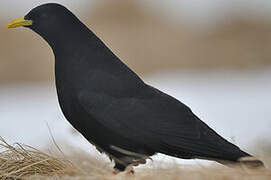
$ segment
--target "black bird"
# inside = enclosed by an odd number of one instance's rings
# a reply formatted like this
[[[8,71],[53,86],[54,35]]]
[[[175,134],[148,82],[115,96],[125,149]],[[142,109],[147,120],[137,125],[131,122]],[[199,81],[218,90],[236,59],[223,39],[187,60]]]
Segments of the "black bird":
[[[214,160],[221,163],[242,164],[256,166],[263,166],[263,163],[224,139],[196,116],[191,109],[173,97],[143,82],[141,78],[130,69],[90,30],[71,12],[60,4],[50,3],[35,7],[26,16],[16,19],[6,26],[10,28],[23,26],[31,29],[45,39],[53,50],[55,58],[55,71],[56,87],[60,106],[65,117],[87,140],[96,146],[99,151],[104,152],[115,161],[115,170],[124,171],[126,167],[145,163],[147,158],[157,153],[161,153],[179,158],[188,159],[196,158]]]

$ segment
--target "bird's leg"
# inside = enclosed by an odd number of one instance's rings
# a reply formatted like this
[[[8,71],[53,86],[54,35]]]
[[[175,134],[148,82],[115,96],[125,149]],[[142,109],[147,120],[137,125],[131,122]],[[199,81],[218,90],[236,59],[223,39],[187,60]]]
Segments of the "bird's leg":
[[[126,169],[126,174],[129,175],[134,175],[135,173],[135,172],[132,166],[128,166]]]
[[[128,175],[134,175],[135,173],[134,169],[132,169],[128,171],[125,173]],[[116,175],[120,173],[121,172],[117,169],[114,169],[112,172],[113,175]]]
[[[117,175],[120,171],[118,169],[114,169],[112,172],[113,175]]]
[[[123,165],[116,162],[115,161],[114,171],[112,173],[115,175],[119,173],[120,172],[125,171],[126,167],[126,166]]]
[[[126,174],[130,175],[134,175],[135,173],[134,169],[132,169],[128,171],[127,172]]]

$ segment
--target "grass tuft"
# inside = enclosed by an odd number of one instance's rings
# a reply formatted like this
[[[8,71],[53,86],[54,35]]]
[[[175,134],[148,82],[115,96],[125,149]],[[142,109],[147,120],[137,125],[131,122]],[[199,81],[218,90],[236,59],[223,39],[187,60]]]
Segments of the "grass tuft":
[[[24,179],[33,175],[37,175],[46,177],[51,176],[58,176],[66,174],[69,175],[75,174],[73,172],[73,166],[71,162],[65,159],[49,155],[29,146],[17,143],[13,146],[9,144],[0,136],[0,146],[1,150],[0,155],[0,179]]]

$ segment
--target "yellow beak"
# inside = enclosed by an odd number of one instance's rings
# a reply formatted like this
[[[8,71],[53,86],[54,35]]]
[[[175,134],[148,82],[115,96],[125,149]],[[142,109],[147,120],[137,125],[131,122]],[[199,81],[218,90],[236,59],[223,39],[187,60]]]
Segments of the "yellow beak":
[[[7,29],[14,28],[22,26],[29,26],[33,24],[33,21],[31,20],[25,20],[24,17],[20,17],[12,21],[8,24],[7,25],[6,27]]]

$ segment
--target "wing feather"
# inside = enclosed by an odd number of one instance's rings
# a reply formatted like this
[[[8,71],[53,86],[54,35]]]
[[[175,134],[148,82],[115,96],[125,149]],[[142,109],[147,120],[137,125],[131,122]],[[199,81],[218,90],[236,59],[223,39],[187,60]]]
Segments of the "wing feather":
[[[87,91],[82,91],[78,99],[82,107],[98,121],[108,128],[114,131],[120,135],[129,139],[134,142],[150,147],[156,151],[175,156],[184,158],[205,157],[234,160],[246,155],[236,146],[230,143],[224,139],[204,123],[185,105],[173,98],[156,90],[151,89],[155,95],[153,96],[142,98],[128,97],[118,98],[102,93],[95,93]]]

